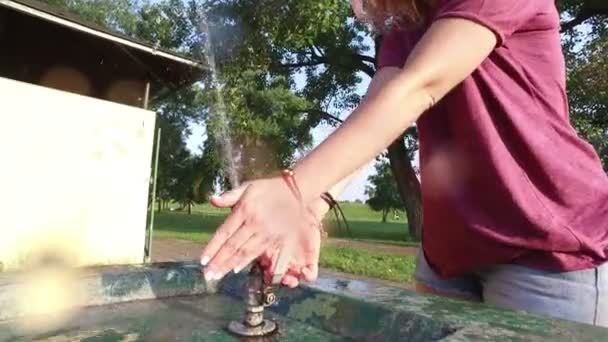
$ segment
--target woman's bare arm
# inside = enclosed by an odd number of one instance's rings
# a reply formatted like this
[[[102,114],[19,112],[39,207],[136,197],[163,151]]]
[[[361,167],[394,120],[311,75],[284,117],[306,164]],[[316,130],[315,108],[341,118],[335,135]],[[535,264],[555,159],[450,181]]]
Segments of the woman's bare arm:
[[[493,50],[497,42],[495,34],[487,28],[471,21],[453,18],[439,20],[433,24],[414,49],[403,69],[385,82],[350,116],[346,122],[318,147],[298,163],[295,169],[296,178],[301,187],[304,198],[310,200],[351,174],[382,151],[421,115],[473,72]],[[323,167],[331,164],[331,168]]]
[[[380,153],[421,115],[473,72],[487,57],[495,47],[497,40],[493,32],[481,25],[464,19],[449,18],[439,20],[433,24],[417,45],[402,70],[382,84],[348,119],[339,129],[295,166],[295,178],[300,190],[294,197],[294,189],[278,177],[260,180],[226,194],[212,202],[221,207],[235,207],[203,251],[203,264],[209,261],[206,271],[206,279],[218,279],[232,269],[241,269],[265,251],[281,248],[293,253],[290,260],[299,267],[306,280],[315,279],[319,252],[318,233],[311,228],[301,209],[301,200],[308,205],[325,191],[338,183]]]
[[[374,76],[371,81],[366,93],[366,98],[362,101],[365,102],[369,98],[375,96],[380,89],[388,82],[396,77],[402,69],[394,67],[386,67],[380,69]],[[353,173],[346,177],[330,188],[329,193],[336,199],[356,177],[361,174],[363,168],[359,168]],[[319,208],[314,208],[319,214],[319,216],[323,216],[328,208],[324,201],[317,201],[319,204]]]

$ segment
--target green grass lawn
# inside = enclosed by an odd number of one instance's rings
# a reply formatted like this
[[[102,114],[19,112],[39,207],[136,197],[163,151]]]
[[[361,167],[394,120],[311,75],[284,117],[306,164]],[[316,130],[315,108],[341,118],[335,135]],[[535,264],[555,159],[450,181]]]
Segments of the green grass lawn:
[[[365,251],[347,247],[323,247],[320,256],[320,266],[326,268],[342,272],[363,276],[399,282],[404,282],[411,283],[413,280],[413,276],[415,268],[415,258],[412,256],[399,256],[385,253]]]
[[[414,266],[413,257],[406,257],[377,252],[363,251],[348,247],[334,247],[328,246],[322,248],[320,266],[343,272],[388,280],[407,282],[411,282]],[[352,236],[347,235],[344,229],[338,230],[333,215],[326,220],[326,229],[331,237],[348,238],[365,241],[401,245],[415,245],[419,243],[412,240],[406,232],[407,227],[403,215],[401,220],[382,223],[380,214],[372,211],[364,204],[349,203],[342,206],[351,229]],[[177,211],[165,211],[156,214],[154,233],[154,238],[167,238],[188,240],[203,243],[207,242],[212,237],[213,233],[226,217],[228,210],[216,209],[207,204],[194,207],[192,215]]]
[[[404,245],[418,244],[407,235],[407,224],[401,214],[401,220],[382,223],[380,213],[374,212],[366,204],[348,203],[342,205],[344,212],[349,224],[352,236],[343,228],[339,229],[332,213],[328,214],[325,223],[325,228],[331,237],[342,238],[348,238],[373,242],[374,241],[393,244]],[[229,211],[225,209],[218,209],[206,204],[194,206],[192,215],[182,212],[175,211],[173,212],[165,211],[156,214],[155,225],[155,237],[175,238],[205,242],[215,230],[223,221]]]

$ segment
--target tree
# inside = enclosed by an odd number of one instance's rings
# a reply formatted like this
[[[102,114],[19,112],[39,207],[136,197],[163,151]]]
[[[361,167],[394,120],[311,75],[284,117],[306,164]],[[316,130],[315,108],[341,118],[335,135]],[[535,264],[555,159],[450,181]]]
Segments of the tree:
[[[569,96],[571,105],[572,119],[579,134],[592,143],[598,152],[605,168],[608,173],[608,58],[608,34],[592,44],[577,58],[572,63],[573,67],[569,70]]]
[[[601,21],[608,17],[608,3],[604,0],[557,0],[556,2],[563,18],[565,15],[566,19],[562,21],[562,31],[570,31],[579,25],[589,20]]]
[[[188,214],[192,214],[192,209],[195,204],[205,203],[213,191],[213,186],[219,175],[220,166],[214,152],[209,150],[208,144],[206,143],[208,152],[201,155],[191,155],[187,158],[177,167],[175,182],[172,184],[170,198],[181,205],[180,210],[187,209]]]
[[[294,88],[296,76],[305,79],[305,85],[296,92],[305,97],[312,106],[305,113],[309,115],[311,128],[323,121],[335,125],[340,122],[339,115],[340,111],[353,109],[361,100],[355,89],[364,77],[373,77],[376,70],[376,50],[378,46],[373,40],[380,41],[379,37],[374,37],[366,26],[356,21],[347,1],[329,0],[322,1],[314,0],[213,0],[206,3],[206,10],[212,23],[212,36],[216,37],[214,47],[218,63],[223,73],[237,73],[244,68],[261,70],[271,75],[283,75]],[[388,150],[388,155],[408,217],[410,234],[419,237],[422,228],[420,190],[420,185],[411,163],[409,149],[416,140],[414,128],[394,142]]]
[[[374,211],[378,211],[382,213],[382,222],[386,222],[389,211],[396,210],[403,208],[403,205],[399,196],[396,183],[391,171],[390,165],[388,161],[385,157],[382,157],[377,160],[375,167],[377,173],[368,177],[369,184],[366,189],[366,193],[369,197],[367,203]]]
[[[162,210],[165,204],[169,202],[175,193],[175,188],[179,180],[180,170],[186,163],[190,155],[187,149],[184,141],[182,135],[181,127],[175,123],[162,116],[159,116],[157,124],[161,129],[162,133],[159,154],[159,164],[157,178],[157,193],[158,211]]]
[[[269,77],[264,73],[257,71],[246,70],[236,75],[226,75],[221,92],[221,98],[225,108],[216,108],[211,111],[227,110],[228,122],[209,122],[210,131],[216,130],[216,125],[228,125],[228,134],[232,141],[233,150],[230,158],[236,161],[238,176],[241,181],[259,178],[267,175],[271,172],[290,166],[294,162],[295,153],[308,147],[312,144],[311,125],[317,119],[303,114],[311,105],[303,98],[294,94],[290,89],[288,81],[282,76]],[[216,89],[210,89],[207,102],[212,103]],[[215,119],[221,119],[220,115]]]
[[[565,19],[562,26],[563,32],[563,46],[566,57],[568,69],[568,95],[571,112],[571,119],[578,133],[592,144],[598,152],[603,163],[604,168],[608,173],[608,61],[606,57],[608,53],[608,2],[602,1],[586,0],[588,1],[560,1],[560,8]],[[586,24],[584,30],[576,30],[577,25]]]

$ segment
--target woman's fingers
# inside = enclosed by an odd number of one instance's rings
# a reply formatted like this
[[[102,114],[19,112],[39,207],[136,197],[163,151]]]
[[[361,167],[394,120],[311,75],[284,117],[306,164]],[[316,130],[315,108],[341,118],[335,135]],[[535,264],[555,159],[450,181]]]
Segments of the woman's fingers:
[[[308,282],[315,282],[318,276],[318,262],[313,262],[313,263],[309,265],[306,267],[302,268],[302,271],[303,279]]]
[[[236,210],[230,214],[224,222],[218,229],[209,243],[204,248],[201,258],[201,263],[204,267],[213,259],[219,250],[244,223],[244,216],[241,210]]]
[[[205,278],[208,280],[217,280],[222,278],[229,271],[228,266],[229,260],[235,256],[238,250],[240,250],[255,233],[251,230],[244,226],[243,226],[224,242],[211,259],[205,270]]]
[[[251,226],[243,226],[226,242],[211,261],[206,272],[206,278],[218,280],[231,271],[238,272],[262,254],[265,249],[265,242],[267,239],[260,235],[255,233]]]
[[[259,257],[257,261],[262,268],[265,269],[269,268],[272,262],[272,256],[270,253],[266,252]]]
[[[298,267],[292,264],[291,263],[285,275],[281,278],[281,284],[290,288],[294,288],[298,286],[302,275],[300,271],[300,267]]]
[[[250,184],[245,183],[240,186],[219,196],[211,196],[210,199],[211,204],[219,208],[230,208],[236,205]]]
[[[263,257],[259,258],[260,265],[263,269],[265,282],[270,283],[274,275],[277,259],[278,252],[275,249],[273,253],[266,252]],[[286,277],[291,277],[297,279],[301,277],[300,267],[297,266],[292,263],[290,263],[285,273],[281,279],[281,284]]]
[[[290,275],[285,275],[282,279],[282,284],[288,287],[289,288],[294,288],[298,286],[299,285],[299,281],[297,277]]]
[[[259,234],[254,233],[248,240],[248,241],[239,248],[234,254],[230,256],[226,263],[226,273],[233,271],[234,273],[238,273],[248,265],[258,258],[263,252],[265,250],[268,239]]]

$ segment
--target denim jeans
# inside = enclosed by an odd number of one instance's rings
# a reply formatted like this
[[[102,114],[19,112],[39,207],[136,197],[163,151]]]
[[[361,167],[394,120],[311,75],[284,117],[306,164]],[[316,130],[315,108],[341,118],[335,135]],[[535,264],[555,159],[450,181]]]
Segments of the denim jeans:
[[[430,268],[422,252],[419,252],[417,259],[416,280],[439,293],[483,302],[512,310],[520,310],[549,317],[608,327],[608,263],[595,268],[579,271],[560,273],[551,273],[516,265],[499,265],[491,267],[479,272],[456,278],[442,279]]]

